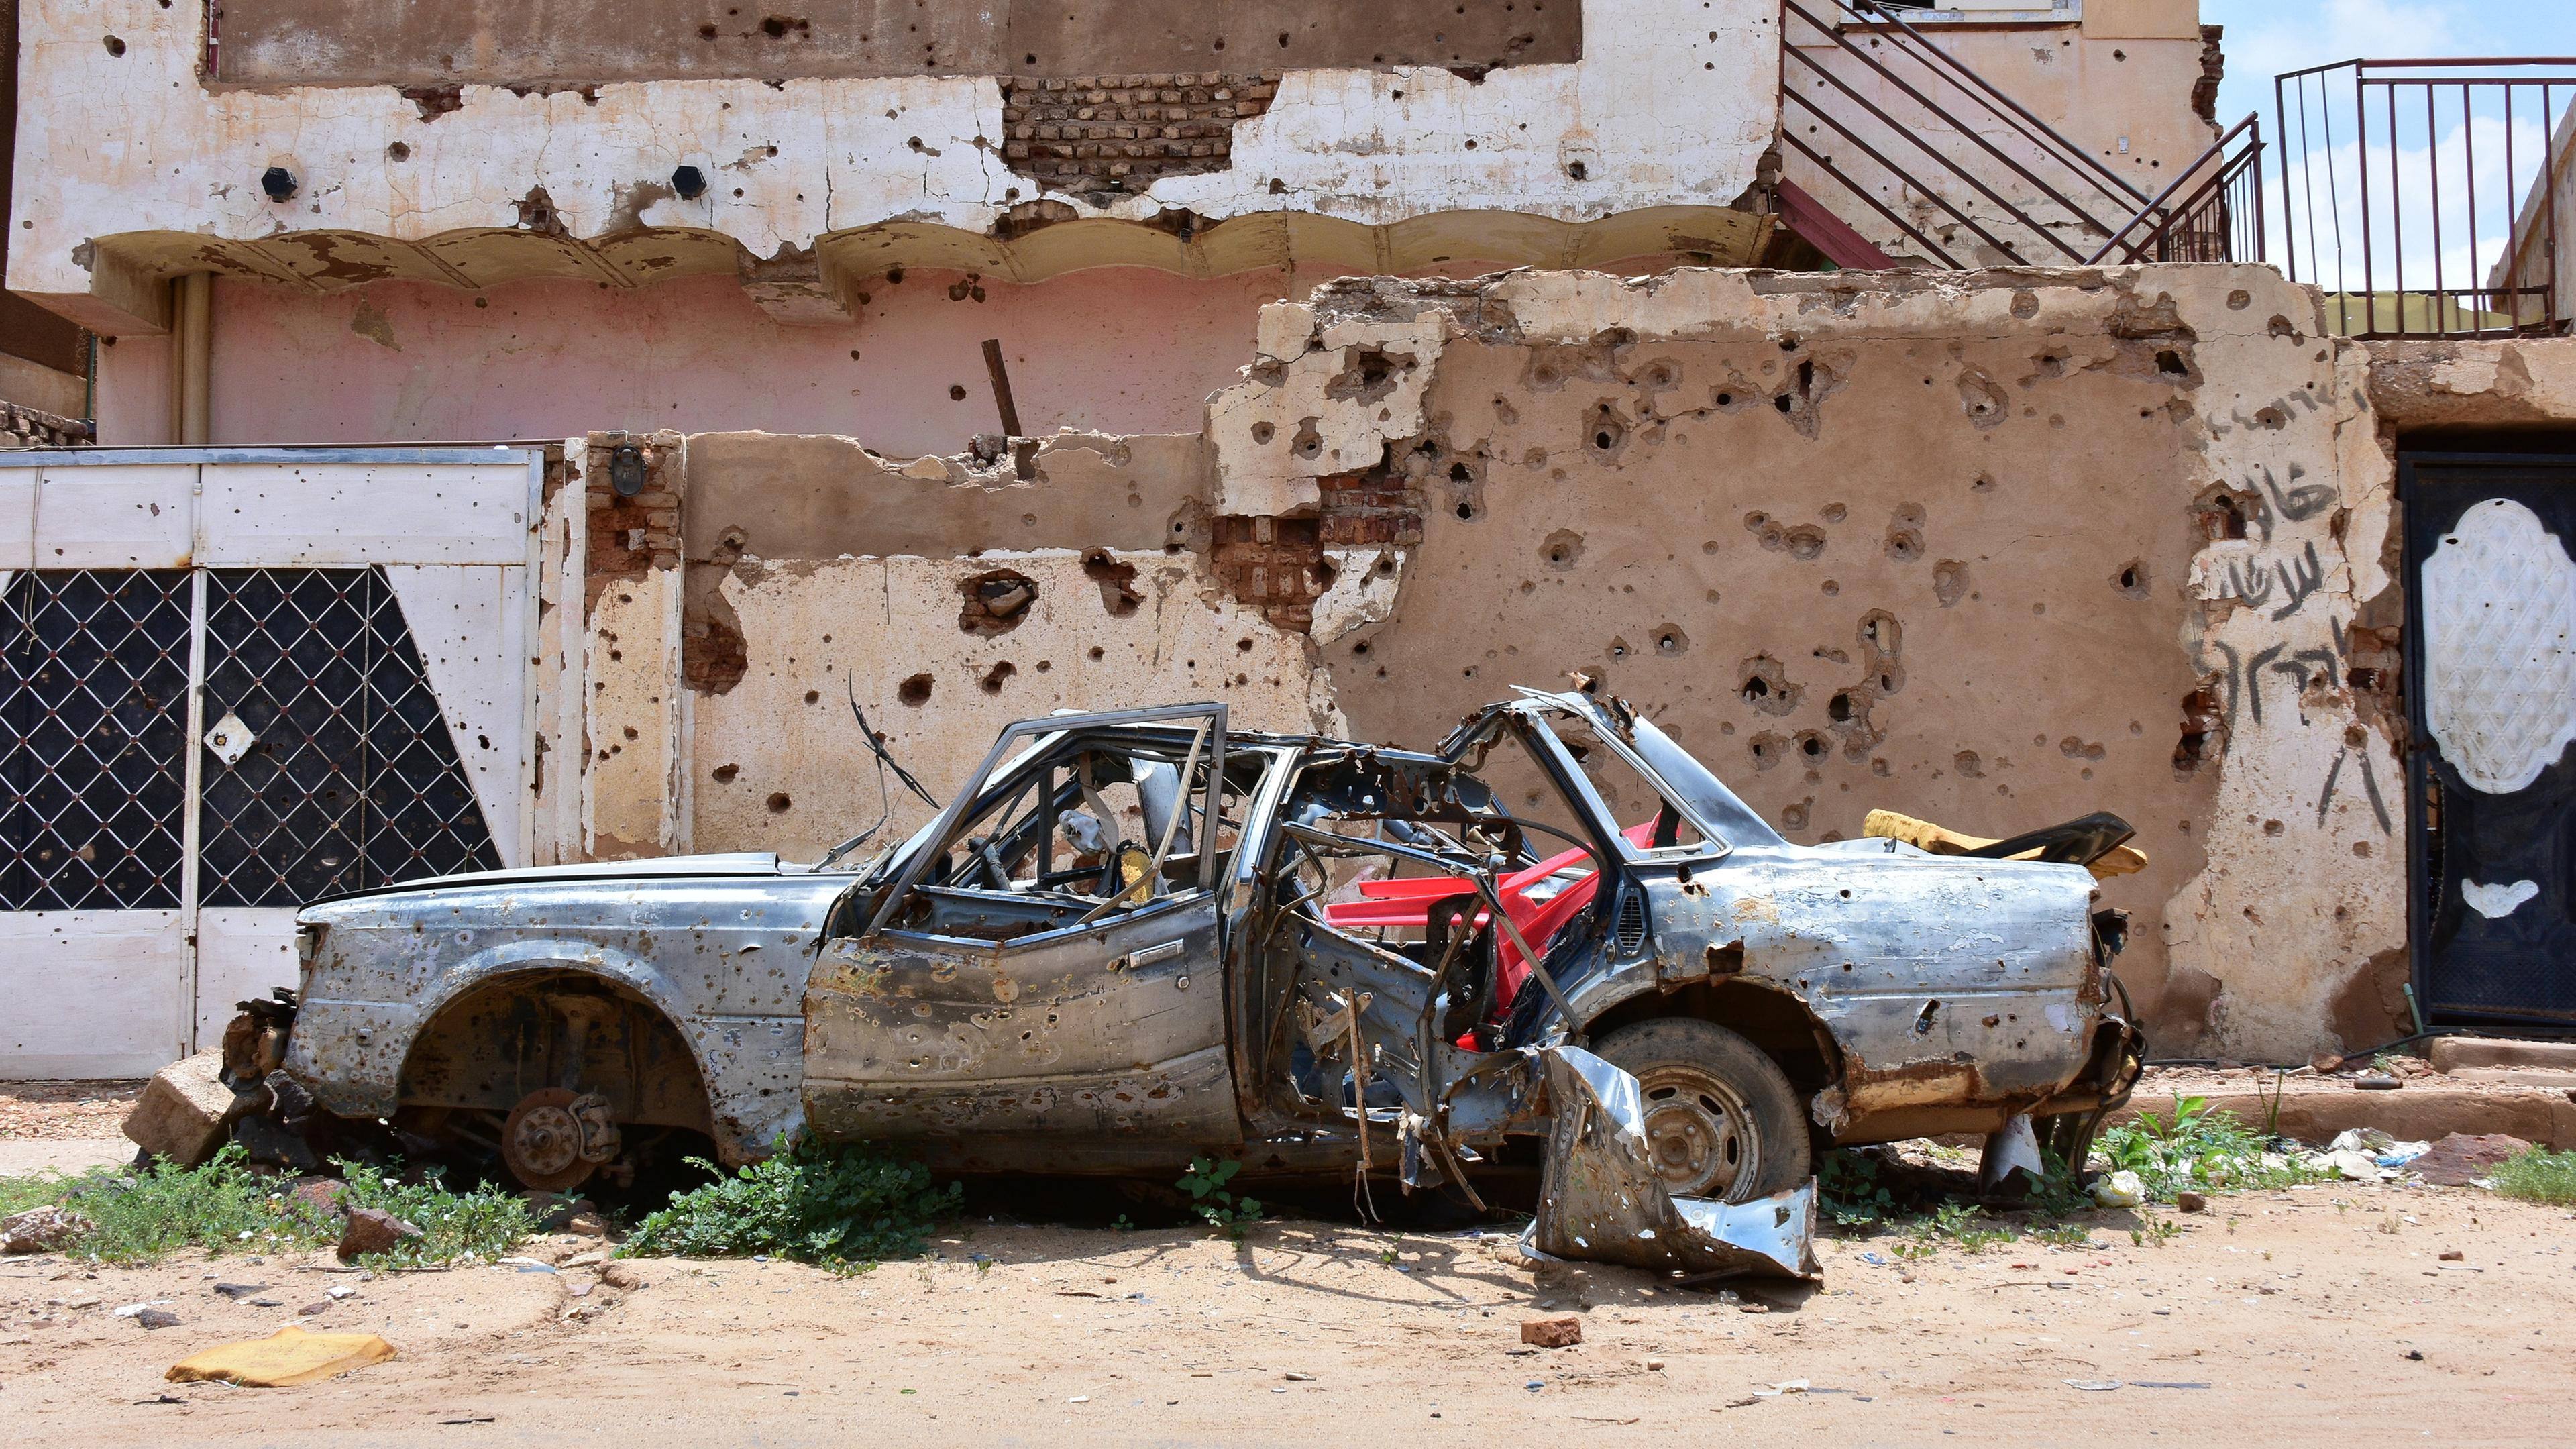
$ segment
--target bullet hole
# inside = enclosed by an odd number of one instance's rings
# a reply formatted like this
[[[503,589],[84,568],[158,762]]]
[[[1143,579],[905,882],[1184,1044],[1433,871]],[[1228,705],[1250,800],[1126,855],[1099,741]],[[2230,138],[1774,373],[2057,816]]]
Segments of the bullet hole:
[[[2035,292],[2027,289],[2018,289],[2013,293],[2010,305],[2010,313],[2017,319],[2028,320],[2036,316],[2039,310],[2039,300]]]
[[[1587,443],[1595,451],[1605,455],[1614,453],[1625,440],[1629,430],[1627,423],[1607,401],[1596,404],[1586,422]]]
[[[1791,395],[1785,392],[1775,398],[1775,405],[1778,411],[1784,414],[1790,413],[1794,407],[1794,401]]]
[[[1854,709],[1851,695],[1846,691],[1833,694],[1828,701],[1827,711],[1829,719],[1837,723],[1847,722],[1853,717]]]
[[[1096,662],[1101,661],[1105,656],[1105,650],[1099,646],[1092,646],[1087,652],[1087,659]]]
[[[2115,586],[2123,595],[2135,599],[2143,599],[2149,596],[2148,570],[2142,559],[2132,559],[2123,565],[2115,577]]]
[[[952,384],[948,390],[948,395],[952,401],[963,401],[967,395],[967,389],[961,384]]]
[[[2283,821],[2276,819],[2268,819],[2263,822],[2263,831],[2268,836],[2278,836],[2283,834],[2286,828]]]
[[[386,149],[387,160],[398,163],[410,159],[411,150],[407,143],[398,140],[389,144]]]
[[[782,815],[790,811],[792,804],[792,798],[785,792],[774,792],[766,798],[765,805],[769,813],[776,815]]]
[[[711,772],[711,779],[720,784],[728,784],[733,782],[739,774],[739,765],[728,763],[714,768]]]
[[[1353,654],[1358,657],[1366,657],[1371,651],[1370,641],[1362,640],[1353,645]]]
[[[2243,289],[2231,290],[2226,299],[2226,306],[2233,311],[2243,311],[2250,307],[2252,300],[2250,292]]]
[[[1250,430],[1251,436],[1256,445],[1267,445],[1275,435],[1275,426],[1267,421],[1260,421],[1253,424]]]
[[[2009,417],[2008,397],[1993,379],[1977,369],[1971,368],[1960,373],[1958,389],[1963,408],[1973,425],[1982,430],[2000,427]]]
[[[1982,763],[1980,755],[1976,751],[1962,750],[1954,755],[1954,768],[1958,774],[1971,779],[1982,778]]]
[[[2269,333],[2272,337],[2304,342],[2304,337],[2286,317],[2276,313],[2269,320]]]
[[[1813,561],[1824,552],[1828,539],[1823,530],[1812,525],[1799,525],[1783,531],[1782,544],[1793,557],[1802,561]]]
[[[1292,441],[1291,450],[1299,458],[1312,459],[1320,456],[1322,449],[1321,438],[1316,426],[1320,418],[1309,417],[1301,420],[1298,432]]]
[[[1901,506],[1892,514],[1884,545],[1886,556],[1899,563],[1909,563],[1919,560],[1926,551],[1925,529],[1928,518],[1920,505],[1910,503]]]
[[[1732,394],[1721,390],[1715,396],[1715,405],[1721,408],[1731,408],[1734,404],[1735,400]]]
[[[1934,565],[1934,590],[1941,607],[1948,608],[1955,606],[1969,591],[1968,565],[1963,561],[1945,560]]]
[[[718,35],[718,28],[713,22],[704,22],[697,27],[697,32],[701,39],[709,41],[715,40]]]
[[[1654,633],[1654,643],[1657,654],[1669,657],[1681,655],[1689,648],[1689,642],[1686,635],[1678,626],[1667,624],[1658,627]]]
[[[260,181],[262,191],[272,203],[282,203],[292,198],[299,190],[299,182],[293,173],[280,166],[270,166],[263,171]]]
[[[804,696],[804,702],[809,705],[813,705],[819,702],[820,696],[819,691],[809,689]]]
[[[772,15],[763,19],[759,27],[763,34],[773,39],[784,38],[791,30],[801,38],[810,38],[811,25],[809,20]]]
[[[1006,660],[993,666],[978,682],[981,690],[988,695],[998,695],[1008,680],[1017,673],[1016,666]]]
[[[1787,738],[1775,732],[1765,731],[1755,736],[1750,742],[1748,747],[1756,768],[1765,771],[1775,768],[1786,755],[1789,743]]]
[[[2218,485],[2193,504],[2190,510],[2200,519],[2205,537],[2212,542],[2247,538],[2248,507],[2238,501],[2240,496],[2253,503],[2260,503],[2256,495],[2231,495],[2223,485]]]
[[[126,52],[126,43],[120,38],[112,34],[102,36],[102,45],[110,56],[121,58]]]
[[[1624,638],[1614,638],[1607,650],[1608,657],[1614,662],[1623,661],[1629,657],[1633,651],[1631,647]]]
[[[1848,517],[1848,507],[1839,502],[1826,505],[1820,512],[1820,516],[1826,523],[1840,523]]]
[[[2196,689],[2182,700],[2183,725],[2173,757],[2173,766],[2178,775],[2193,772],[2223,748],[2221,706],[2215,693],[2207,689]]]
[[[1476,515],[1473,505],[1468,502],[1462,501],[1455,505],[1455,514],[1460,520],[1472,521]]]
[[[1566,164],[1565,173],[1573,180],[1580,181],[1588,179],[1588,167],[1585,162],[1578,160]]]
[[[1781,663],[1769,655],[1757,655],[1745,661],[1740,671],[1738,693],[1745,703],[1759,712],[1783,717],[1794,712],[1803,693],[1803,687],[1790,682]]]
[[[2101,743],[2084,741],[2079,736],[2069,735],[2059,741],[2059,749],[2067,758],[2099,761],[2105,757],[2106,749]]]
[[[897,698],[904,705],[917,708],[926,704],[932,696],[934,684],[933,674],[924,672],[912,675],[903,680],[898,687]]]
[[[959,588],[964,601],[958,625],[964,631],[989,638],[1016,628],[1038,595],[1037,584],[1026,576],[1011,570],[995,570],[960,581]]]
[[[2353,855],[2359,858],[2366,859],[2370,858],[2372,853],[2371,846],[2368,841],[2354,841],[2352,848]]]
[[[2173,349],[2166,349],[2157,351],[2155,360],[2158,371],[2168,376],[2185,377],[2189,376],[2191,370],[2181,357],[2178,351]]]
[[[682,165],[675,168],[671,176],[671,184],[674,192],[681,200],[693,200],[704,194],[707,188],[705,173],[695,165]]]
[[[1783,829],[1790,832],[1799,832],[1807,828],[1813,800],[1805,800],[1784,807],[1781,817]]]
[[[1325,397],[1338,401],[1377,402],[1387,398],[1395,389],[1399,368],[1394,359],[1384,351],[1370,348],[1356,348],[1347,353],[1343,370],[1325,384]],[[1410,368],[1411,358],[1406,358],[1405,367]]]
[[[1113,617],[1123,618],[1134,614],[1141,605],[1141,596],[1133,586],[1137,573],[1136,565],[1118,561],[1106,548],[1092,550],[1084,556],[1082,566],[1084,574],[1098,585],[1105,610]]]
[[[1560,529],[1551,533],[1542,541],[1540,552],[1541,559],[1552,567],[1562,570],[1571,570],[1579,560],[1584,550],[1584,535],[1571,530]]]

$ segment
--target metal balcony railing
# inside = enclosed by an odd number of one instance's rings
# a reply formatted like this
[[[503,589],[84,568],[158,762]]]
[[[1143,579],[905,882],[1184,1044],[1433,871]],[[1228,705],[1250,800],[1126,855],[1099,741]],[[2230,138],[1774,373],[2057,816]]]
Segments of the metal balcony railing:
[[[2276,128],[2282,146],[2278,179],[2284,265],[2290,276],[2326,292],[2328,325],[2341,334],[2366,338],[2461,338],[2559,334],[2568,330],[2569,308],[2557,285],[2567,245],[2559,213],[2576,201],[2568,151],[2576,120],[2576,58],[2518,58],[2356,60],[2284,74],[2276,79]]]

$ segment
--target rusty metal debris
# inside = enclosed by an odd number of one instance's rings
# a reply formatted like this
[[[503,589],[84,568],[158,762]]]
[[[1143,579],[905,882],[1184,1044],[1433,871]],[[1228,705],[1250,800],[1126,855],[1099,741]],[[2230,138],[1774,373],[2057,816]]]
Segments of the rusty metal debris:
[[[1817,1188],[1812,1179],[1792,1189],[1739,1204],[1676,1196],[1667,1192],[1647,1139],[1645,1103],[1635,1077],[1589,1052],[1569,1045],[1543,1053],[1552,1124],[1541,1204],[1522,1242],[1524,1252],[1546,1259],[1581,1259],[1655,1270],[1675,1270],[1704,1282],[1745,1275],[1815,1279],[1822,1275],[1812,1246]]]

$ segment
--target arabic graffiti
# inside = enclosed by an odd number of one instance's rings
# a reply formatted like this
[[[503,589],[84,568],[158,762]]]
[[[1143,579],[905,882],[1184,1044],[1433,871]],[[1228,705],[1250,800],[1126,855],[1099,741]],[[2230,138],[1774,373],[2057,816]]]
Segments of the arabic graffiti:
[[[2392,834],[2393,822],[2376,780],[2372,758],[2366,742],[2358,746],[2348,741],[2339,751],[2328,771],[2317,804],[2317,826],[2323,829],[2347,758],[2357,756],[2365,793],[2382,835]]]
[[[2227,593],[2252,608],[2260,608],[2272,598],[2276,579],[2284,602],[2267,616],[2276,622],[2288,619],[2324,584],[2324,568],[2313,541],[2304,544],[2302,557],[2275,562],[2268,567],[2258,558],[2249,567],[2232,560],[2227,567]]]
[[[2247,658],[2239,650],[2221,639],[2206,642],[2225,659],[2224,672],[2210,668],[2204,658],[2195,656],[2194,665],[2203,675],[2222,673],[2224,707],[2228,726],[2233,727],[2241,700],[2256,725],[2264,723],[2263,686],[2267,672],[2292,681],[2292,700],[2299,704],[2311,687],[2338,688],[2343,684],[2342,664],[2351,654],[2342,621],[2329,618],[2329,631],[2332,647],[2318,646],[2290,652],[2290,641],[2275,642]],[[2298,714],[2300,724],[2309,723],[2303,707]]]

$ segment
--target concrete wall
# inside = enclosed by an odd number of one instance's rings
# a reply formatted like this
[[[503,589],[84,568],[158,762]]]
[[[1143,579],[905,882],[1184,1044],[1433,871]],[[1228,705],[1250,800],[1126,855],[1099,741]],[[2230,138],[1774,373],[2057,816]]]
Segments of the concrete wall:
[[[1847,837],[1879,805],[1995,835],[2109,808],[2134,822],[2151,866],[2103,889],[2138,925],[2123,971],[2166,1051],[2280,1060],[2396,1035],[2405,905],[2390,458],[2366,350],[2318,336],[2315,299],[2262,268],[1816,276],[1689,269],[1641,279],[1574,273],[1338,283],[1262,312],[1249,366],[1207,405],[1203,437],[1059,435],[1028,461],[876,457],[844,437],[670,436],[673,519],[617,523],[652,597],[588,589],[587,784],[625,802],[617,849],[782,847],[809,853],[881,808],[848,697],[937,791],[973,761],[1001,721],[1061,706],[1223,697],[1251,722],[1426,744],[1473,704],[1582,670],[1662,721],[1795,839]],[[2419,360],[2418,372],[2475,392],[2475,370],[2554,376],[2554,352],[2534,363],[2468,355]],[[989,582],[1013,616],[982,614]]]

